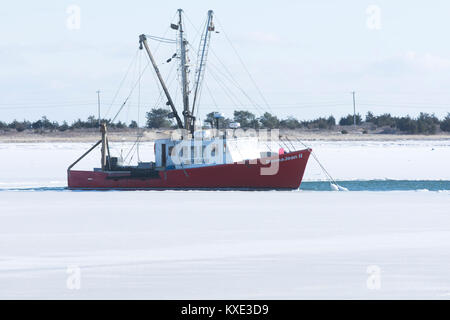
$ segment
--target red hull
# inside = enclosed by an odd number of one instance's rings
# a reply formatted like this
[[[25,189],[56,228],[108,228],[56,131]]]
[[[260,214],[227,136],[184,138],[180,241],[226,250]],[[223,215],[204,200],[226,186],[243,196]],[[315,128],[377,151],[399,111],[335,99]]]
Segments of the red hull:
[[[235,163],[186,169],[166,170],[159,172],[159,178],[127,177],[128,173],[124,172],[80,171],[72,170],[68,172],[68,188],[73,189],[160,189],[274,189],[295,189],[299,188],[310,153],[310,149],[281,154],[278,161],[277,157],[258,159],[257,164],[241,163]],[[271,165],[265,161],[277,161],[279,165],[277,173],[272,175],[261,175],[261,168],[267,168]]]

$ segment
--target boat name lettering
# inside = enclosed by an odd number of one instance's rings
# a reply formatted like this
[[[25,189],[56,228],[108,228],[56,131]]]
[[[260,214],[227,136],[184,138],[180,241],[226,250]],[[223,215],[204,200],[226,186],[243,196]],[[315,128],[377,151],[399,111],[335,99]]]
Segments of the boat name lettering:
[[[280,162],[292,160],[296,159],[299,157],[296,155],[292,156],[291,156],[283,158],[268,160],[267,159],[267,164],[269,163],[276,162]]]

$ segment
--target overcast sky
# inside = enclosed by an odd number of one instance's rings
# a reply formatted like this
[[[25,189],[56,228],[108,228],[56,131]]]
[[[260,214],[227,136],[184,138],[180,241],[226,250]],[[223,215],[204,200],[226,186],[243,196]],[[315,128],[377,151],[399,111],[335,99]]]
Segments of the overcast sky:
[[[138,71],[149,61],[138,49],[138,35],[143,33],[175,39],[176,33],[168,28],[178,8],[183,8],[186,14],[186,34],[192,45],[189,54],[194,75],[198,43],[198,32],[205,20],[208,9],[214,9],[217,32],[211,36],[211,47],[202,95],[199,116],[217,109],[231,117],[233,109],[246,109],[258,115],[265,111],[271,111],[281,117],[293,116],[304,120],[332,114],[338,117],[353,111],[351,91],[356,91],[357,111],[364,115],[369,109],[376,113],[389,112],[396,115],[417,115],[421,110],[443,117],[450,109],[450,44],[448,40],[450,1],[443,1],[274,1],[151,1],[23,1],[5,1],[0,8],[0,120],[37,119],[44,115],[53,120],[72,120],[98,114],[96,90],[101,90],[102,114],[112,118],[136,82]],[[165,100],[158,103],[159,92],[152,69],[148,67],[142,79],[140,101],[137,86],[119,118],[124,121],[140,118],[141,124],[146,111],[155,106],[164,107]],[[158,43],[149,42],[180,109],[180,91],[176,86],[174,62],[163,64],[176,49],[174,45],[163,44],[156,50]],[[130,71],[112,105],[113,99],[131,63]],[[231,73],[238,86],[227,80],[227,72]],[[264,101],[257,88],[261,90],[269,106]],[[254,79],[256,86],[248,75],[246,68]],[[237,56],[227,37],[238,52]],[[78,8],[80,12],[78,25],[77,12]]]

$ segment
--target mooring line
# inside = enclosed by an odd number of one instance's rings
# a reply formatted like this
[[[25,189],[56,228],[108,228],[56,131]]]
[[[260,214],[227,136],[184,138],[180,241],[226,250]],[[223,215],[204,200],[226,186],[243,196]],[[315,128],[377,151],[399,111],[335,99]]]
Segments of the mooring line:
[[[339,185],[331,175],[322,164],[319,160],[313,149],[311,148],[301,141],[299,138],[295,137],[296,140],[302,144],[302,145],[311,150],[311,154],[318,164],[322,170],[325,174],[329,181],[332,185],[332,188],[342,191],[348,191],[348,189]]]

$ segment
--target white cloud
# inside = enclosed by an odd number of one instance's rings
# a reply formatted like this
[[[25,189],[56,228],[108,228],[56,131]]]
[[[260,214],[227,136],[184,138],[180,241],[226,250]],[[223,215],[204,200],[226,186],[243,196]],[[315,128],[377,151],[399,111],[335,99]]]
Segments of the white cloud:
[[[447,72],[450,67],[450,59],[434,55],[430,53],[419,53],[412,51],[407,51],[407,52],[380,60],[372,64],[369,68],[370,72],[378,75],[401,76],[408,74],[421,73],[435,73],[443,71]]]
[[[433,55],[429,53],[422,54],[417,54],[416,52],[410,51],[405,54],[405,59],[407,63],[416,68],[427,71],[435,71],[450,68],[450,59],[445,58]]]

